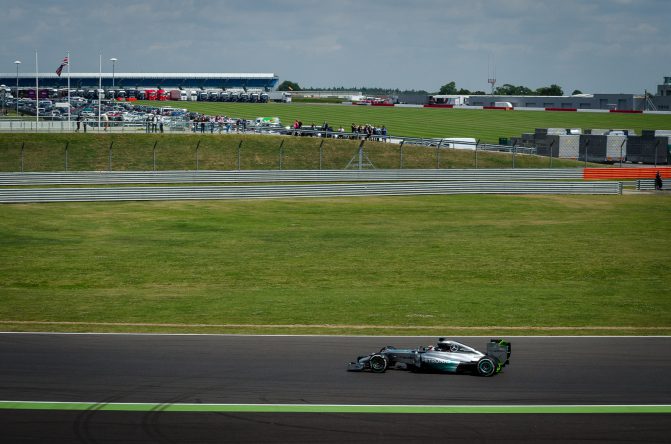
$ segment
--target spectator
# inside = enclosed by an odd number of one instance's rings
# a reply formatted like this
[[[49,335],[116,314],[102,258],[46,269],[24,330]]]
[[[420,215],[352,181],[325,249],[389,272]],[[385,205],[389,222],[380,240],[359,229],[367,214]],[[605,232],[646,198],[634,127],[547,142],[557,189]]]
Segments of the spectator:
[[[657,171],[655,178],[655,189],[658,190],[662,190],[663,186],[663,182],[659,171]]]

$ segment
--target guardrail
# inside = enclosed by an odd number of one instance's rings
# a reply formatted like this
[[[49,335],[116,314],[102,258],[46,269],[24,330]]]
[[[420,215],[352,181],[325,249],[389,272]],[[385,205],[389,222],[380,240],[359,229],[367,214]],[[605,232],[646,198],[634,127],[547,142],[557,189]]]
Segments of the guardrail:
[[[36,203],[90,201],[139,201],[162,200],[259,199],[292,198],[313,197],[386,196],[462,194],[622,194],[622,186],[621,182],[543,182],[521,181],[480,182],[468,181],[445,182],[344,184],[227,186],[152,187],[73,188],[23,189],[0,189],[0,203]]]
[[[204,170],[194,171],[132,171],[86,172],[0,173],[0,186],[68,185],[122,184],[219,183],[257,183],[280,182],[346,182],[379,181],[481,181],[492,182],[510,180],[579,180],[583,178],[583,168],[574,169],[415,169],[391,170],[382,169],[368,170],[245,170],[223,171]]]
[[[636,190],[643,191],[656,190],[655,183],[655,179],[640,179],[635,181],[636,185]]]

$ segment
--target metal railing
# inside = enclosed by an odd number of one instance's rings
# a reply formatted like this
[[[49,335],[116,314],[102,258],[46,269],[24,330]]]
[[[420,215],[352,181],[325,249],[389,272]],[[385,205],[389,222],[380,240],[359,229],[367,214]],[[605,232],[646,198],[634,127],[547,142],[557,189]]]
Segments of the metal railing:
[[[195,171],[153,171],[49,172],[0,173],[0,186],[70,185],[138,184],[203,183],[239,183],[328,182],[408,181],[476,181],[493,182],[515,180],[580,180],[583,176],[583,168],[574,169],[410,169],[396,170],[381,169],[369,170],[244,170],[222,171],[205,170]]]
[[[636,190],[643,191],[656,190],[655,183],[655,179],[639,179],[635,181],[636,186]]]
[[[381,196],[467,194],[622,194],[622,186],[621,182],[565,182],[505,181],[488,182],[462,181],[438,182],[339,184],[281,185],[231,186],[148,187],[61,188],[42,188],[0,189],[0,203],[34,203],[88,201],[136,201],[159,200],[200,200],[223,199],[264,199],[318,197]]]

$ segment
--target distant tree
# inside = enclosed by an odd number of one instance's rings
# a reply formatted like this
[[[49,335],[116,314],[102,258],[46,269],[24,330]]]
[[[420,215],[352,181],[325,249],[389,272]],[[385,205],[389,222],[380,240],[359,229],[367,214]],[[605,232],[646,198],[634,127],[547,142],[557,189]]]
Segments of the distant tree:
[[[456,93],[459,95],[471,95],[471,94],[470,90],[462,88]]]
[[[583,94],[581,90],[580,90],[577,89],[573,91],[572,94],[573,95]]]
[[[480,91],[475,91],[471,92],[471,95],[485,95],[487,94],[483,91],[479,90]]]
[[[541,87],[536,90],[536,94],[542,96],[563,96],[563,89],[559,86],[555,84],[553,84],[548,87]]]
[[[289,81],[290,80],[285,80],[278,86],[278,90],[281,91],[300,91],[301,89],[299,85],[297,83]]]
[[[453,81],[449,83],[444,85],[440,87],[439,94],[442,95],[453,95],[457,94],[457,92],[456,83]]]
[[[514,95],[516,90],[515,86],[511,84],[505,84],[495,88],[494,93],[496,95]]]
[[[498,87],[494,90],[494,95],[509,95],[522,96],[533,95],[534,91],[529,88],[525,86],[519,85],[521,86],[517,86],[510,84],[505,84]]]

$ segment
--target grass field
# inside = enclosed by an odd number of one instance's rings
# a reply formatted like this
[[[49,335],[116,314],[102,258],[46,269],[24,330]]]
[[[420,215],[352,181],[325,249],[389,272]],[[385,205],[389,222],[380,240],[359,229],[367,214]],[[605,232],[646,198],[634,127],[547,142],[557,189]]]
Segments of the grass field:
[[[671,257],[671,205],[668,196],[447,196],[246,201],[33,204],[0,206],[0,324],[4,330],[238,332],[350,334],[671,334],[671,295],[668,267]],[[90,323],[214,324],[220,327],[197,327],[94,325]],[[30,324],[34,322],[75,322],[71,325]]]
[[[280,169],[280,145],[282,145],[282,169],[320,169],[320,144],[322,150],[321,169],[344,169],[358,151],[359,141],[302,137],[192,134],[184,135],[153,134],[0,134],[0,171],[12,172],[21,171],[21,147],[23,146],[23,172],[65,171],[65,147],[68,146],[68,171],[101,171],[110,169],[110,145],[112,149],[111,169],[116,171],[131,170],[152,170],[154,166],[154,147],[156,143],[156,170],[233,170],[238,168],[238,150],[240,146],[240,169]],[[426,148],[407,145],[403,150],[403,168],[472,168],[476,166],[474,152],[463,150]],[[365,146],[367,155],[376,168],[388,168],[395,169],[400,167],[400,153],[398,144],[367,142]],[[516,168],[582,167],[585,163],[568,160],[550,159],[546,157],[516,155],[515,163]],[[511,168],[512,154],[478,152],[477,163],[478,168]]]
[[[260,104],[201,102],[138,102],[153,106],[174,106],[212,115],[224,115],[251,119],[263,116],[278,116],[285,125],[291,125],[295,119],[300,120],[306,125],[321,125],[326,121],[336,130],[341,124],[348,132],[352,123],[358,124],[385,125],[391,135],[422,137],[472,137],[488,143],[496,143],[500,137],[519,136],[523,133],[534,132],[535,128],[573,128],[634,129],[639,135],[642,129],[662,129],[671,130],[671,115],[599,113],[554,112],[443,109],[325,105],[299,103],[293,104],[282,104],[272,103]]]

